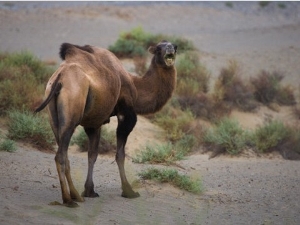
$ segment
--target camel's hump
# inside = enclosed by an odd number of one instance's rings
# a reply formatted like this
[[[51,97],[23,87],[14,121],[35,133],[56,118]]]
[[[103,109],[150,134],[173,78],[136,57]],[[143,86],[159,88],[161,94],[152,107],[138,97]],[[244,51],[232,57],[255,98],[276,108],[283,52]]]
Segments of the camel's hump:
[[[72,54],[72,49],[77,48],[90,53],[94,53],[94,51],[92,47],[90,45],[80,46],[68,43],[63,43],[60,48],[60,50],[59,54],[62,60],[65,60],[66,56],[66,55],[71,54]]]

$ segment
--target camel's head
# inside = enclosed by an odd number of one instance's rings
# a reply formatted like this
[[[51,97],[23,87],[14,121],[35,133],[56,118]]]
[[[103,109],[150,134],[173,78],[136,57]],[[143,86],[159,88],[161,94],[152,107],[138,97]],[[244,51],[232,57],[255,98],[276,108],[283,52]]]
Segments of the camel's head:
[[[163,40],[155,46],[153,46],[149,47],[148,51],[153,54],[155,55],[155,61],[161,66],[163,66],[170,67],[174,65],[177,51],[177,46],[167,41]]]

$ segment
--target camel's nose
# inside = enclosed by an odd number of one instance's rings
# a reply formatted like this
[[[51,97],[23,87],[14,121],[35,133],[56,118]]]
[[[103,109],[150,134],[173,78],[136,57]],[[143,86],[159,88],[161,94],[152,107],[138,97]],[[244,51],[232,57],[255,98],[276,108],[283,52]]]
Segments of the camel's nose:
[[[168,54],[173,53],[175,53],[175,49],[173,45],[170,43],[168,43],[166,47],[166,50]]]

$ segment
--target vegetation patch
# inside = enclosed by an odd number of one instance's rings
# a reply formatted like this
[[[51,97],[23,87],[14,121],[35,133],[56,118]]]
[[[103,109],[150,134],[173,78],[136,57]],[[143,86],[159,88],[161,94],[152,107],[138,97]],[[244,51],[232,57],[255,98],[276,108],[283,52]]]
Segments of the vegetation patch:
[[[177,151],[171,143],[166,143],[168,144],[156,145],[154,146],[146,145],[145,149],[140,152],[134,159],[133,157],[133,162],[138,163],[143,163],[148,162],[153,164],[158,163],[165,163],[168,165],[175,161],[183,159],[184,155],[181,151]]]
[[[41,115],[35,115],[28,111],[9,111],[8,114],[9,119],[8,128],[8,138],[14,140],[18,140],[26,142],[31,144],[38,148],[38,149],[46,151],[53,150],[53,146],[55,142],[54,136],[51,128],[48,122],[45,122],[46,118]]]
[[[145,31],[141,26],[139,26],[127,32],[122,32],[117,40],[114,45],[109,46],[109,50],[113,52],[117,56],[121,58],[145,57],[147,53],[147,50],[150,46],[155,45],[162,40],[166,40],[179,46],[181,51],[195,50],[193,43],[188,40],[182,38],[170,36],[159,34],[155,35]]]
[[[200,92],[207,93],[209,89],[209,85],[210,73],[200,62],[198,53],[195,51],[188,51],[183,54],[179,56],[176,62],[177,74],[177,79],[176,94],[180,96],[190,97],[196,95]]]
[[[173,169],[162,169],[162,170],[154,168],[151,168],[138,174],[142,179],[149,180],[154,180],[163,183],[169,183],[173,185],[174,186],[192,193],[198,194],[202,193],[204,189],[203,188],[202,183],[200,179],[193,179],[188,176],[184,175],[180,175],[177,170]]]
[[[17,150],[16,143],[12,140],[5,138],[7,139],[5,139],[1,141],[0,142],[0,151],[2,151],[13,152]]]
[[[147,162],[152,164],[159,163],[164,163],[168,165],[169,165],[176,161],[184,159],[184,158],[191,150],[195,144],[195,140],[194,136],[190,135],[186,135],[181,139],[174,144],[170,143],[159,145],[155,145],[153,146],[147,145],[144,150],[142,150],[134,159],[133,157],[133,162],[138,163],[145,163]]]
[[[166,135],[167,139],[174,143],[175,142],[181,139],[187,134],[189,134],[191,124],[194,120],[195,118],[191,111],[187,110],[183,111],[177,107],[171,105],[176,103],[169,102],[161,111],[155,114],[153,119],[152,120],[153,122],[161,127],[166,131]]]
[[[53,69],[45,64],[39,60],[29,52],[24,51],[24,52],[8,54],[6,53],[0,53],[0,99],[0,115],[4,115],[7,111],[12,109],[21,110],[25,109],[28,110],[33,110],[42,100],[45,85],[49,77],[53,73]]]
[[[253,111],[257,106],[254,101],[254,97],[251,88],[246,85],[243,81],[240,74],[240,69],[235,61],[230,61],[227,67],[221,69],[220,74],[215,84],[213,96],[216,103],[223,102],[226,104],[239,109],[243,111]]]
[[[225,152],[231,155],[237,155],[246,148],[247,144],[247,140],[250,134],[242,128],[237,121],[228,118],[224,118],[218,122],[215,126],[207,131],[203,138],[204,143],[208,149],[213,151],[212,158],[219,154]]]
[[[278,104],[285,105],[294,105],[296,102],[294,94],[294,91],[292,87],[288,85],[284,86],[281,85],[281,82],[284,77],[283,73],[275,72],[271,73],[266,71],[261,71],[256,77],[251,80],[255,90],[254,91],[254,95],[257,101],[267,105],[273,102],[280,103]]]
[[[292,132],[290,128],[286,126],[280,121],[273,120],[268,122],[261,126],[256,129],[253,134],[251,139],[253,143],[256,150],[260,153],[265,153],[270,152],[276,150],[280,146],[286,141],[287,141],[290,136]]]

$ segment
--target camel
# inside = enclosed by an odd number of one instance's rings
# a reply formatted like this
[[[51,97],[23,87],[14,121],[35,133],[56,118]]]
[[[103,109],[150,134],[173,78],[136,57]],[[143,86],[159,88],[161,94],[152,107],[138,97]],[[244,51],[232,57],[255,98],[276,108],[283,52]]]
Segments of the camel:
[[[111,116],[117,116],[118,124],[116,132],[117,140],[117,152],[115,157],[118,167],[121,180],[122,192],[121,196],[127,198],[135,198],[140,196],[138,192],[134,191],[127,180],[124,168],[125,158],[125,147],[128,136],[133,129],[137,121],[137,115],[151,114],[160,110],[171,97],[176,85],[176,69],[174,65],[177,51],[177,46],[165,40],[154,46],[149,47],[148,51],[153,55],[148,71],[142,76],[136,76],[129,73],[124,69],[119,59],[111,52],[103,48],[88,45],[80,46],[67,43],[63,43],[60,48],[60,56],[63,61],[48,81],[45,92],[44,101],[36,108],[35,114],[47,107],[50,122],[58,147],[55,157],[55,161],[61,188],[63,205],[70,207],[78,207],[77,202],[83,202],[85,197],[98,197],[99,195],[94,191],[93,170],[98,154],[98,147],[102,125],[109,122]],[[83,127],[88,137],[89,142],[88,149],[88,171],[83,193],[80,195],[75,188],[71,177],[70,166],[67,152],[71,137],[75,129],[79,124]]]

